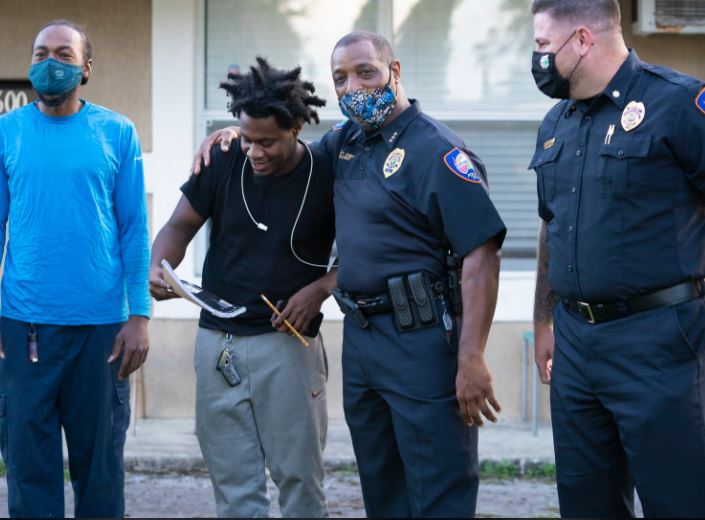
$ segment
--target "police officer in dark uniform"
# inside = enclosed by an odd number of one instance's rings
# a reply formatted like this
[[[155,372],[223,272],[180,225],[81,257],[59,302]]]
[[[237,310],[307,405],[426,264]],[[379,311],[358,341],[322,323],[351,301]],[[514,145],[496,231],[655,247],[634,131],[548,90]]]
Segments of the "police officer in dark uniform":
[[[543,380],[551,383],[551,404],[561,515],[573,517],[633,517],[635,485],[646,516],[705,516],[705,307],[703,284],[705,269],[705,96],[704,82],[669,69],[646,64],[626,48],[621,34],[619,5],[616,0],[534,0],[532,8],[536,43],[532,69],[538,86],[548,96],[564,99],[549,112],[539,130],[536,151],[530,166],[537,172],[541,229],[535,312],[536,360]]]
[[[479,159],[465,148],[463,141],[444,125],[424,114],[418,102],[407,99],[400,80],[400,67],[387,40],[373,33],[354,31],[337,42],[331,60],[333,80],[343,113],[349,118],[323,137],[321,144],[335,161],[334,197],[337,247],[340,259],[335,296],[345,314],[343,348],[344,413],[351,432],[368,517],[474,516],[478,489],[477,427],[483,425],[483,417],[494,422],[500,407],[493,392],[490,374],[484,360],[484,350],[495,307],[498,287],[499,253],[506,229],[487,194],[485,170]],[[204,141],[194,163],[194,174],[209,160],[209,148],[219,140],[226,150],[238,133],[233,128],[215,132]]]
[[[356,455],[367,514],[372,517],[467,516],[474,514],[477,494],[477,426],[482,425],[482,415],[494,422],[499,406],[493,394],[490,375],[482,357],[496,302],[499,266],[499,251],[506,229],[487,194],[484,166],[450,129],[423,113],[418,102],[407,99],[400,81],[400,66],[387,42],[378,34],[355,32],[340,39],[333,52],[331,62],[334,84],[342,111],[349,119],[324,137],[323,143],[335,159],[334,195],[339,262],[337,300],[346,314],[343,345],[344,408]],[[457,272],[447,270],[449,249],[465,262],[462,269],[462,302],[449,299],[449,286],[457,288]],[[462,326],[459,330],[453,314],[462,314]]]

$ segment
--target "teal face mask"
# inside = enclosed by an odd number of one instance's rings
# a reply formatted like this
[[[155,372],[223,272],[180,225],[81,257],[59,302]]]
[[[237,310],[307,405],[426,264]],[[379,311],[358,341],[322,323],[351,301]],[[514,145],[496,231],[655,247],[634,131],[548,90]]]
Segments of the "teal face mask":
[[[52,58],[50,58],[30,66],[29,73],[29,78],[35,91],[41,95],[52,96],[56,96],[64,94],[72,90],[78,86],[83,77],[83,68],[79,66],[64,63]]]

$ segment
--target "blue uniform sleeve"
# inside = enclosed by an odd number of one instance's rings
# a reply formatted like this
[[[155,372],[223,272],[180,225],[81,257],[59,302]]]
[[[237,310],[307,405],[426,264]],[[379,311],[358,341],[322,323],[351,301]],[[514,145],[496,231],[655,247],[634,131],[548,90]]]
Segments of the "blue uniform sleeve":
[[[146,197],[141,149],[136,130],[130,123],[124,128],[121,143],[122,149],[120,166],[113,195],[114,209],[118,227],[120,251],[129,309],[129,315],[150,317],[150,299],[148,289],[149,243],[147,221]]]
[[[437,235],[444,236],[455,253],[463,257],[479,246],[492,239],[497,240],[497,245],[501,248],[506,232],[506,228],[488,195],[486,177],[484,166],[477,156],[461,148],[446,149],[444,154],[434,158],[434,164],[429,170],[422,196],[422,210],[427,217],[431,227]]]
[[[705,84],[699,83],[696,88],[688,88],[686,93],[679,99],[679,109],[673,131],[671,146],[674,154],[688,177],[701,193],[705,193],[705,148],[703,144],[705,140]]]

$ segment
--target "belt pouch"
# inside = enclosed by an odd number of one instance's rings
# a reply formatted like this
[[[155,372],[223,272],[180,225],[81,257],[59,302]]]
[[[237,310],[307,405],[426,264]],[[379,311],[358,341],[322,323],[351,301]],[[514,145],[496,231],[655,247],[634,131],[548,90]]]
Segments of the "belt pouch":
[[[411,299],[412,307],[416,308],[418,318],[422,326],[426,326],[438,323],[438,320],[434,303],[429,289],[430,285],[427,275],[423,272],[417,272],[408,275],[407,279],[409,288],[411,295]]]
[[[389,278],[387,283],[393,306],[393,311],[395,319],[400,330],[408,330],[414,328],[415,322],[407,294],[403,276]]]

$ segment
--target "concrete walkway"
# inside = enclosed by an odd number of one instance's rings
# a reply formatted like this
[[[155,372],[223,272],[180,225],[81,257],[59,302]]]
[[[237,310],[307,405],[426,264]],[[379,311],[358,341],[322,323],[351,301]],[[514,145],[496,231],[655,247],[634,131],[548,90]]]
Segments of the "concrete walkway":
[[[135,429],[131,429],[128,433],[125,455],[126,470],[132,471],[156,473],[206,471],[195,434],[195,421],[191,419],[140,419]],[[542,425],[537,436],[533,436],[529,423],[503,421],[498,424],[491,424],[481,428],[479,447],[480,461],[511,461],[523,469],[527,464],[540,463],[553,463],[554,459],[551,429],[549,425]],[[354,456],[349,433],[347,426],[342,418],[331,418],[329,422],[328,440],[324,455],[326,466],[332,468],[354,464]]]

